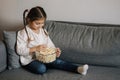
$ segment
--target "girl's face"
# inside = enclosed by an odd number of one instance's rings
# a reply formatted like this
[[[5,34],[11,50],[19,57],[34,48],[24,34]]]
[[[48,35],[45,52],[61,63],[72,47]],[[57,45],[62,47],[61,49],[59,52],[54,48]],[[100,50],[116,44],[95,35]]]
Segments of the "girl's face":
[[[45,22],[45,18],[43,18],[41,19],[35,20],[31,22],[32,21],[29,21],[29,25],[32,30],[38,30],[43,27]]]

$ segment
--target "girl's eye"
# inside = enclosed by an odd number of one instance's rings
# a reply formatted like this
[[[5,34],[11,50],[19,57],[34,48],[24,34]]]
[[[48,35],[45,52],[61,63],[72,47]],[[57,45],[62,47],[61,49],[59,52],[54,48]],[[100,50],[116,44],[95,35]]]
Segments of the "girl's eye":
[[[37,25],[43,25],[45,23],[34,23]]]
[[[39,25],[41,23],[36,23],[36,25]]]
[[[35,22],[36,25],[39,25],[41,23]]]

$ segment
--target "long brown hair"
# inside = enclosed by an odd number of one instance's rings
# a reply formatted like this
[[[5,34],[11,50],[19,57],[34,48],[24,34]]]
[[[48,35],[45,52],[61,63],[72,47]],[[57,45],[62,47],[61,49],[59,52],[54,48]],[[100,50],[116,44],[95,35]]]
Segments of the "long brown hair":
[[[29,10],[27,8],[23,13],[23,20],[24,26],[28,39],[29,42],[30,40],[30,36],[29,38],[28,32],[26,26],[28,24],[28,20],[32,22],[39,19],[44,18],[45,18],[46,20],[47,16],[43,8],[38,6],[36,7],[34,7]],[[48,35],[48,33],[46,32],[47,31],[43,29],[46,35]],[[26,17],[26,13],[28,13],[27,15]]]

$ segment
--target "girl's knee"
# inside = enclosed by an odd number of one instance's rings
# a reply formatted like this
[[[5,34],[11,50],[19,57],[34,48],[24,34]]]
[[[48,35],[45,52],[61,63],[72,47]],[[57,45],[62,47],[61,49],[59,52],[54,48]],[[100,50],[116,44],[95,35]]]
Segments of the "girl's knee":
[[[36,73],[39,74],[44,74],[46,71],[46,66],[45,65],[41,65],[36,69]]]
[[[66,62],[60,59],[55,59],[57,60],[53,63],[58,64],[64,64]]]

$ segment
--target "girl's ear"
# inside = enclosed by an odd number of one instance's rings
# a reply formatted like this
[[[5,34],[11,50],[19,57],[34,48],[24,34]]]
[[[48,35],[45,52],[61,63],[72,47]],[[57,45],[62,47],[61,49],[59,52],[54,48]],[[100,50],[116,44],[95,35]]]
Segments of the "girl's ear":
[[[29,24],[31,22],[29,18],[26,18],[26,23]]]

